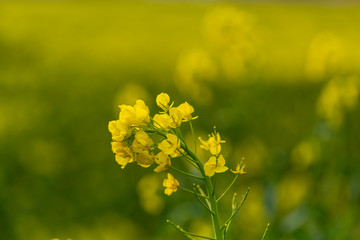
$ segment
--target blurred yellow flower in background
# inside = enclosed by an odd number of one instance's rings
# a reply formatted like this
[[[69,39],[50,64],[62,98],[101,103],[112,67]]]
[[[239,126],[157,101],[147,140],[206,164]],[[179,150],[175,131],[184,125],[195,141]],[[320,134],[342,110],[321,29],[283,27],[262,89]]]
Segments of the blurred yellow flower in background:
[[[343,61],[345,56],[345,52],[343,44],[339,37],[334,34],[330,32],[322,32],[315,36],[311,42],[309,48],[306,62],[305,71],[307,78],[312,81],[317,82],[325,80],[328,75],[332,75],[336,72],[343,67]]]
[[[161,192],[162,194],[161,180],[158,175],[150,174],[142,177],[141,178],[138,183],[137,187],[137,191],[140,198],[140,204],[143,209],[148,213],[152,215],[156,215],[160,214],[164,207],[164,200],[160,194]]]
[[[321,92],[317,102],[317,114],[325,119],[329,124],[332,128],[337,129],[341,126],[344,120],[345,115],[346,111],[354,109],[357,104],[358,100],[360,83],[358,76],[351,76],[346,78],[340,77],[336,77],[327,82]]]

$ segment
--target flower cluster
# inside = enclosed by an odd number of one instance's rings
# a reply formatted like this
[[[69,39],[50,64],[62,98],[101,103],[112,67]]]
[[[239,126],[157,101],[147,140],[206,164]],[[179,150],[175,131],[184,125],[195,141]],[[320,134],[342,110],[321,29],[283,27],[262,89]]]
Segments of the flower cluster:
[[[221,152],[221,144],[226,143],[221,138],[215,128],[206,141],[199,137],[201,148],[209,152],[211,156],[205,163],[199,159],[196,153],[196,146],[197,144],[191,120],[198,118],[192,116],[194,109],[189,103],[185,102],[175,107],[168,94],[162,93],[156,97],[156,103],[161,110],[151,118],[149,109],[143,100],[137,100],[134,106],[126,105],[119,105],[120,110],[119,119],[109,122],[108,128],[112,136],[112,150],[115,155],[115,159],[120,166],[124,168],[130,163],[136,163],[140,166],[146,168],[150,167],[154,162],[158,165],[153,170],[157,173],[165,171],[174,171],[187,177],[191,177],[201,181],[202,185],[193,183],[193,190],[180,186],[179,182],[171,173],[167,172],[167,178],[163,180],[164,193],[169,196],[179,189],[192,193],[211,215],[214,231],[215,238],[211,238],[202,236],[185,231],[177,225],[169,221],[173,226],[183,233],[189,238],[193,236],[209,239],[224,240],[230,224],[234,216],[238,211],[245,200],[249,190],[246,192],[240,205],[236,206],[235,201],[235,194],[233,198],[233,211],[229,218],[221,226],[219,217],[218,204],[219,200],[224,196],[234,183],[238,176],[245,173],[244,169],[243,158],[237,165],[235,169],[230,171],[235,174],[234,179],[222,194],[218,198],[216,195],[216,188],[215,181],[211,178],[217,173],[221,173],[226,172],[229,168],[225,166],[226,162]],[[180,127],[188,121],[194,140],[194,147],[195,151],[189,148],[182,135]],[[197,173],[194,174],[178,168],[176,164],[181,160],[186,161],[192,165]],[[175,167],[171,164],[173,159]],[[205,186],[205,190],[201,189]]]
[[[109,121],[108,128],[112,136],[112,150],[115,154],[115,158],[118,164],[123,168],[130,163],[135,162],[142,167],[150,167],[155,161],[158,165],[153,171],[158,172],[164,171],[171,167],[171,159],[181,155],[180,139],[171,130],[180,127],[182,123],[197,118],[192,116],[194,109],[189,103],[185,102],[181,104],[177,107],[173,107],[173,103],[170,104],[170,97],[165,93],[160,93],[156,99],[156,103],[163,111],[151,118],[149,114],[149,110],[143,100],[137,100],[135,106],[125,105],[119,105],[120,111],[119,120]],[[156,134],[163,138],[155,144],[150,136]],[[166,189],[165,193],[169,195],[177,190],[170,191]]]

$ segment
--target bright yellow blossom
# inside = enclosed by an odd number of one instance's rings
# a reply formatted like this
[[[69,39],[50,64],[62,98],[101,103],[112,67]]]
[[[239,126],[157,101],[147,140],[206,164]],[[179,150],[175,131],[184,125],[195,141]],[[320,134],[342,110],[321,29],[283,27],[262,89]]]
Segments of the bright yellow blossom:
[[[146,132],[142,131],[138,131],[135,135],[135,138],[131,147],[133,151],[138,153],[145,150],[149,150],[153,144],[153,142]]]
[[[159,128],[163,128],[164,130],[168,131],[170,127],[171,122],[172,124],[172,120],[171,118],[168,114],[164,113],[165,114],[155,114],[154,119],[153,117],[155,126]]]
[[[182,121],[184,122],[189,121],[193,119],[198,118],[196,117],[193,118],[191,114],[194,112],[194,108],[188,103],[186,102],[182,104],[177,107],[178,109],[181,113],[182,117]]]
[[[148,150],[144,150],[144,151],[139,152],[136,157],[136,161],[138,164],[139,165],[145,168],[146,168],[152,165],[154,161],[154,156],[150,154]]]
[[[204,165],[205,175],[212,177],[215,173],[220,173],[224,172],[228,170],[228,167],[225,166],[225,160],[221,154],[217,159],[215,156],[210,157],[210,158]]]
[[[220,135],[218,132],[215,132],[215,134],[213,133],[210,135],[207,141],[202,140],[200,136],[199,139],[201,143],[200,147],[206,150],[211,151],[209,152],[213,155],[217,155],[220,153],[221,149],[221,143],[225,143],[225,141],[223,140],[221,140]]]
[[[171,165],[170,156],[162,152],[159,152],[155,157],[155,162],[160,165],[154,169],[155,172],[159,172],[167,170]]]
[[[180,147],[180,142],[176,135],[172,134],[167,134],[167,139],[162,141],[163,142],[159,143],[158,147],[163,153],[171,156],[172,157],[176,157],[180,155],[179,151]]]
[[[112,135],[112,139],[115,141],[122,141],[129,136],[130,136],[131,130],[126,124],[122,123],[118,120],[113,120],[115,121],[110,121],[108,125],[108,129]]]
[[[142,100],[137,100],[135,105],[133,107],[128,105],[120,105],[121,113],[120,111],[119,118],[120,122],[129,126],[145,126],[149,123],[150,119],[149,114],[149,110],[148,108]]]
[[[168,178],[163,180],[163,185],[166,189],[165,190],[165,194],[169,196],[173,193],[176,192],[179,185],[178,179],[177,181],[169,172],[167,175]]]
[[[158,96],[157,94],[156,101],[157,105],[161,108],[166,112],[169,110],[170,106],[169,107],[170,98],[168,94],[162,92]]]
[[[115,157],[117,163],[121,165],[121,168],[123,168],[129,163],[133,162],[134,160],[133,154],[132,152],[125,142],[112,142],[112,151],[116,154]]]
[[[128,146],[126,142],[122,142],[114,141],[115,142],[111,142],[112,149],[113,153],[122,153],[127,152]],[[130,152],[132,151],[129,148]]]
[[[180,126],[182,122],[183,116],[182,110],[177,107],[174,107],[169,110],[169,112],[170,116],[172,121],[171,120],[170,127],[172,128],[176,128]]]

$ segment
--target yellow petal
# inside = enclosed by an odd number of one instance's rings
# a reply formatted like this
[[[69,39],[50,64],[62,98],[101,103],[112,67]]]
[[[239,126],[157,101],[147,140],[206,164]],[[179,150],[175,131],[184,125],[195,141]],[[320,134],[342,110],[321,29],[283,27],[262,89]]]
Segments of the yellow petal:
[[[219,166],[218,167],[217,166],[215,170],[217,173],[221,173],[224,172],[228,170],[228,167],[224,166]]]
[[[167,111],[169,109],[169,105],[170,99],[169,95],[163,92],[158,95],[157,94],[156,101],[157,105],[165,111]]]

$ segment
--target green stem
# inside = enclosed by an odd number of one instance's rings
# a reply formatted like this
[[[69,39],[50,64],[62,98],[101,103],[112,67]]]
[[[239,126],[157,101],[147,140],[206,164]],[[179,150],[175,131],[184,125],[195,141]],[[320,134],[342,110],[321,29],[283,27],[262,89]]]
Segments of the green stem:
[[[238,177],[238,174],[236,174],[236,175],[231,183],[224,192],[217,200],[217,201],[221,201],[220,200],[229,190],[234,183]]]
[[[172,166],[170,168],[178,172],[183,174],[197,179],[204,180],[204,178],[202,177],[196,176],[181,170],[176,168]]]
[[[193,194],[194,194],[194,192],[186,188],[179,186],[177,187],[180,188],[180,189],[190,193]]]
[[[205,173],[203,165],[196,155],[190,149],[185,146],[185,144],[182,144],[182,147],[190,157],[194,160],[198,167],[201,173],[205,180],[205,186],[207,190],[207,194],[209,198],[208,200],[210,205],[210,209],[214,214],[211,215],[213,226],[215,238],[215,240],[224,240],[220,223],[218,207],[218,203],[216,199],[215,192],[215,190],[211,181],[210,177],[205,175]]]
[[[265,230],[261,240],[264,240],[268,230],[270,223],[268,223]]]
[[[231,215],[225,223],[223,227],[224,228],[226,227],[235,215],[239,210],[245,201],[250,190],[250,189],[249,187],[243,198],[240,204],[235,210],[236,211],[233,211]]]
[[[197,152],[196,140],[193,127],[192,122],[193,121],[189,121],[191,130],[194,143],[194,149],[195,155]]]
[[[200,200],[199,196],[196,191],[196,189],[194,186],[194,194],[196,198],[213,216],[214,214],[214,213],[209,207],[209,206],[204,203]]]
[[[166,221],[171,224],[173,226],[178,230],[187,236],[187,237],[192,236],[201,238],[211,240],[216,240],[216,239],[204,236],[203,236],[196,234],[188,232],[184,230],[178,225],[175,224],[169,220]],[[190,239],[194,239],[192,238],[190,237]]]

